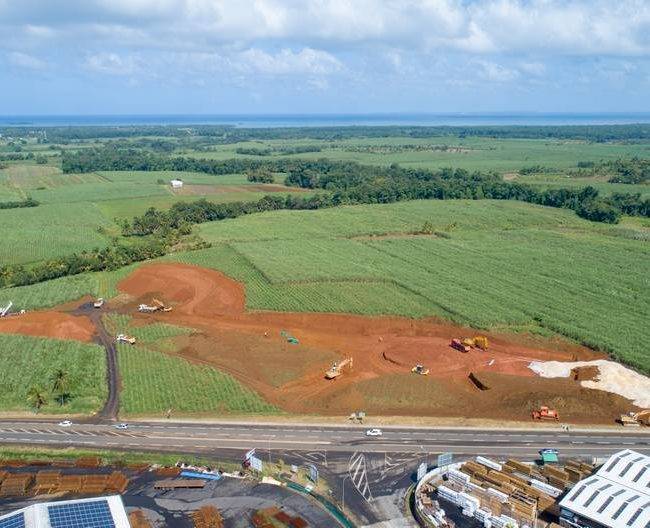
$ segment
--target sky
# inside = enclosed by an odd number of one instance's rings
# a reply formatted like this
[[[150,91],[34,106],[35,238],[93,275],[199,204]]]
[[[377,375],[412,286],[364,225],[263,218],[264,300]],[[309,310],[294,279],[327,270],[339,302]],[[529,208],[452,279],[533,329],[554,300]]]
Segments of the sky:
[[[562,112],[650,112],[650,0],[0,0],[0,115],[103,114],[272,114]]]

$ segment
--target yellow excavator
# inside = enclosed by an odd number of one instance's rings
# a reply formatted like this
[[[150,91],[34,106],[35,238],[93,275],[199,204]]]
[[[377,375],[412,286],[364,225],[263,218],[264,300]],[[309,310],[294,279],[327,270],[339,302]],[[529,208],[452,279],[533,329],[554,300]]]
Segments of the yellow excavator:
[[[645,409],[635,413],[631,412],[626,415],[621,415],[618,421],[624,426],[630,427],[638,427],[642,425],[650,426],[650,409]]]
[[[461,344],[467,346],[481,349],[482,350],[488,350],[488,337],[480,335],[472,338],[464,338],[461,340]]]
[[[340,362],[334,362],[330,368],[326,371],[325,376],[326,379],[335,379],[341,375],[343,367],[348,366],[351,370],[353,366],[353,358],[347,358]]]

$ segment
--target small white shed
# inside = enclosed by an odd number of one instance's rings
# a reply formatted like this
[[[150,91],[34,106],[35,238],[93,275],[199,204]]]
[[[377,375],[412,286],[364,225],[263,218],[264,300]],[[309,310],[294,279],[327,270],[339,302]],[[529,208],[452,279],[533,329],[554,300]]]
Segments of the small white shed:
[[[171,185],[173,189],[181,189],[183,186],[183,181],[179,179],[172,179],[170,182]]]

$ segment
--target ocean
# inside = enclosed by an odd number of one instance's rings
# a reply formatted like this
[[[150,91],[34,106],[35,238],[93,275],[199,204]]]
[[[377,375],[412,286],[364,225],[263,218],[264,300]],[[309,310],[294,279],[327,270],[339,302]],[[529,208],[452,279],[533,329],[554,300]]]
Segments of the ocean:
[[[650,123],[650,113],[497,113],[399,114],[299,114],[221,115],[184,115],[180,114],[158,115],[66,115],[0,116],[0,126],[117,126],[140,125],[227,125],[246,128],[352,126],[482,126],[515,125],[538,126],[581,125],[600,125]]]

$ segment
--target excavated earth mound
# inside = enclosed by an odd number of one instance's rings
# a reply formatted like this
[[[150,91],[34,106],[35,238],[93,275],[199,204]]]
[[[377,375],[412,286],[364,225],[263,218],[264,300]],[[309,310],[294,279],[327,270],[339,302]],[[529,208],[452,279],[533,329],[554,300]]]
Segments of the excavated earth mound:
[[[95,334],[95,328],[93,324],[86,316],[76,316],[66,313],[54,311],[28,312],[24,314],[11,316],[0,319],[0,333],[20,334],[41,337],[61,339],[69,339],[87,342],[92,341]]]

